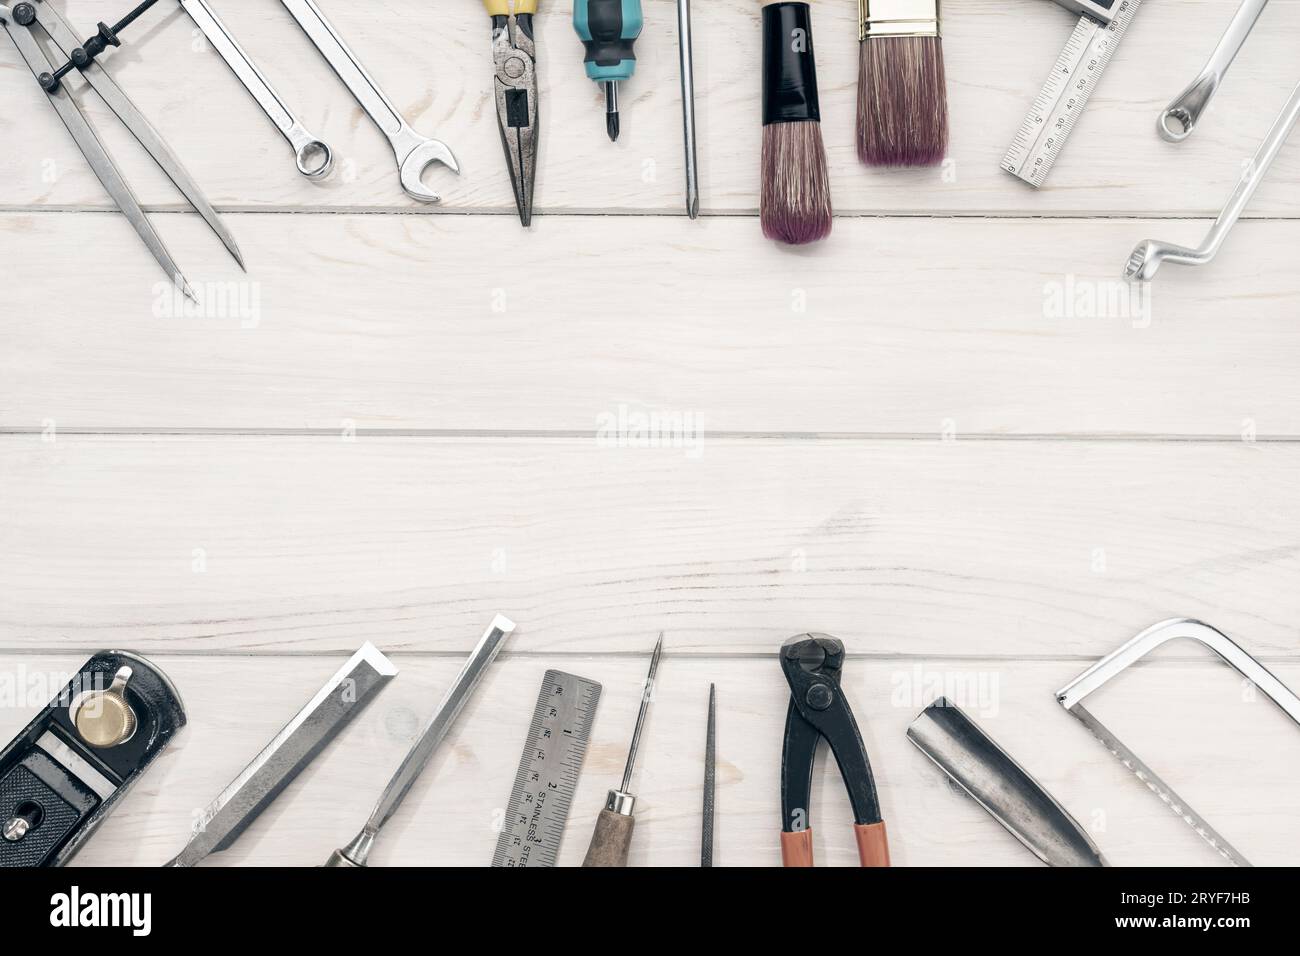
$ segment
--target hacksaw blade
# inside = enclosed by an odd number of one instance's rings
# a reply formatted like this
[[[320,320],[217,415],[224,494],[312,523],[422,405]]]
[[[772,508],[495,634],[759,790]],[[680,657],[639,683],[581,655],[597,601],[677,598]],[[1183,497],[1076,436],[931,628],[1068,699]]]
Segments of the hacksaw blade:
[[[1036,188],[1043,183],[1102,76],[1115,50],[1135,15],[1141,0],[1120,0],[1108,25],[1103,25],[1089,16],[1081,16],[1047,79],[1034,100],[1001,164],[1001,168]]]
[[[1105,748],[1128,769],[1171,810],[1185,822],[1204,840],[1228,861],[1240,867],[1251,867],[1252,864],[1195,811],[1157,774],[1124,744],[1081,704],[1077,703],[1066,709],[1081,722]]]

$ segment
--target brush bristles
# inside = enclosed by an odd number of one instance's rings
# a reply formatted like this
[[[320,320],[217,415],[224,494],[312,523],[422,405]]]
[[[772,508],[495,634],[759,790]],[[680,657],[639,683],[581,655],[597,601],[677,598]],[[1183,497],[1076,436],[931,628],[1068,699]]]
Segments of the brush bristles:
[[[828,170],[820,123],[814,120],[770,124],[763,128],[760,216],[763,233],[768,238],[792,244],[802,244],[824,239],[832,230],[832,211]]]
[[[858,95],[858,156],[863,163],[872,166],[931,166],[941,162],[946,152],[948,140],[948,114],[944,65],[941,38],[937,37],[879,37],[861,41]]]

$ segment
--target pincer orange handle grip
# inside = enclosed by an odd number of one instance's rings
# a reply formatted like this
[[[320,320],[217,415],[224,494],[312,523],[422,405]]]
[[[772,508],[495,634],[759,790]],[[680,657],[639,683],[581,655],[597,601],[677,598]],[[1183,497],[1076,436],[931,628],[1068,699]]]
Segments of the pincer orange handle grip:
[[[813,857],[812,830],[810,828],[792,832],[782,831],[781,838],[782,866],[787,867],[813,867]]]
[[[861,866],[866,867],[887,867],[891,866],[885,823],[881,822],[869,824],[854,824],[854,830]],[[784,867],[810,867],[814,865],[813,854],[812,829],[808,828],[800,831],[781,833],[782,863]]]
[[[890,858],[885,823],[881,821],[876,823],[854,825],[855,836],[858,848],[861,865],[865,867],[890,867]]]

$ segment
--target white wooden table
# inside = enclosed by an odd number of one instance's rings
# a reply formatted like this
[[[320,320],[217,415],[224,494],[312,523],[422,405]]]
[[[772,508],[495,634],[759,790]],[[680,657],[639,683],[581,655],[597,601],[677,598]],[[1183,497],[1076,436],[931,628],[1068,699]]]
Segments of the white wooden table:
[[[1177,148],[1156,139],[1156,111],[1197,72],[1236,0],[1147,0],[1045,189],[1035,192],[997,169],[1002,152],[1073,23],[1046,0],[950,0],[944,12],[953,148],[945,169],[886,173],[859,168],[851,148],[857,49],[855,4],[818,2],[814,20],[837,219],[830,241],[797,251],[764,242],[757,227],[758,13],[753,0],[695,0],[704,218],[684,219],[674,3],[648,0],[638,76],[624,91],[623,139],[611,146],[565,5],[543,3],[539,34],[543,126],[534,228],[519,228],[494,123],[485,13],[475,0],[320,1],[415,127],[452,145],[465,175],[433,174],[446,205],[419,209],[402,195],[388,147],[278,3],[214,0],[214,7],[340,161],[323,186],[300,178],[282,141],[177,6],[165,2],[108,58],[116,78],[174,146],[237,234],[250,266],[246,277],[93,98],[88,107],[200,293],[234,282],[241,295],[202,315],[174,315],[154,264],[108,199],[6,39],[0,40],[0,660],[0,734],[12,736],[45,698],[30,688],[107,647],[131,647],[155,659],[182,689],[192,724],[78,859],[85,864],[158,864],[181,847],[193,817],[364,639],[376,642],[403,673],[218,863],[313,865],[353,832],[494,611],[521,627],[376,850],[378,864],[487,864],[543,670],[557,666],[603,682],[605,691],[561,862],[578,863],[604,793],[620,775],[648,653],[660,628],[667,646],[636,783],[642,807],[632,863],[695,865],[707,685],[719,688],[719,865],[777,864],[778,766],[787,692],[774,653],[787,635],[815,629],[841,636],[852,652],[845,679],[875,767],[897,864],[1028,864],[1033,860],[971,801],[958,797],[902,736],[912,716],[942,690],[954,695],[1087,826],[1115,864],[1214,864],[1219,860],[1054,703],[1054,690],[1148,624],[1178,614],[1208,619],[1300,686],[1300,446],[1300,143],[1291,143],[1212,267],[1162,271],[1138,315],[1085,303],[1108,288],[1141,237],[1198,241],[1294,83],[1300,1],[1273,0],[1197,134]],[[1098,696],[1097,712],[1257,863],[1296,862],[1300,733],[1196,650],[1175,649]],[[832,762],[820,767],[814,819],[820,864],[855,862],[847,805]],[[644,448],[617,425],[653,412],[688,431],[677,447]],[[82,31],[123,12],[124,0],[55,0]]]

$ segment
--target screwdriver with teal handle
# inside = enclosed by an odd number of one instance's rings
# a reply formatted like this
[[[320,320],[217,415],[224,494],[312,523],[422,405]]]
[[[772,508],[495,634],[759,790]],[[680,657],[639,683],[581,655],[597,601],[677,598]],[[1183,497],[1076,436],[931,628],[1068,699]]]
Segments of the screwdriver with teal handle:
[[[643,18],[640,0],[574,0],[574,27],[586,49],[585,64],[588,77],[605,88],[606,100],[607,130],[611,140],[617,140],[619,131],[618,83],[630,79],[634,74],[636,63],[633,47],[642,30]]]

